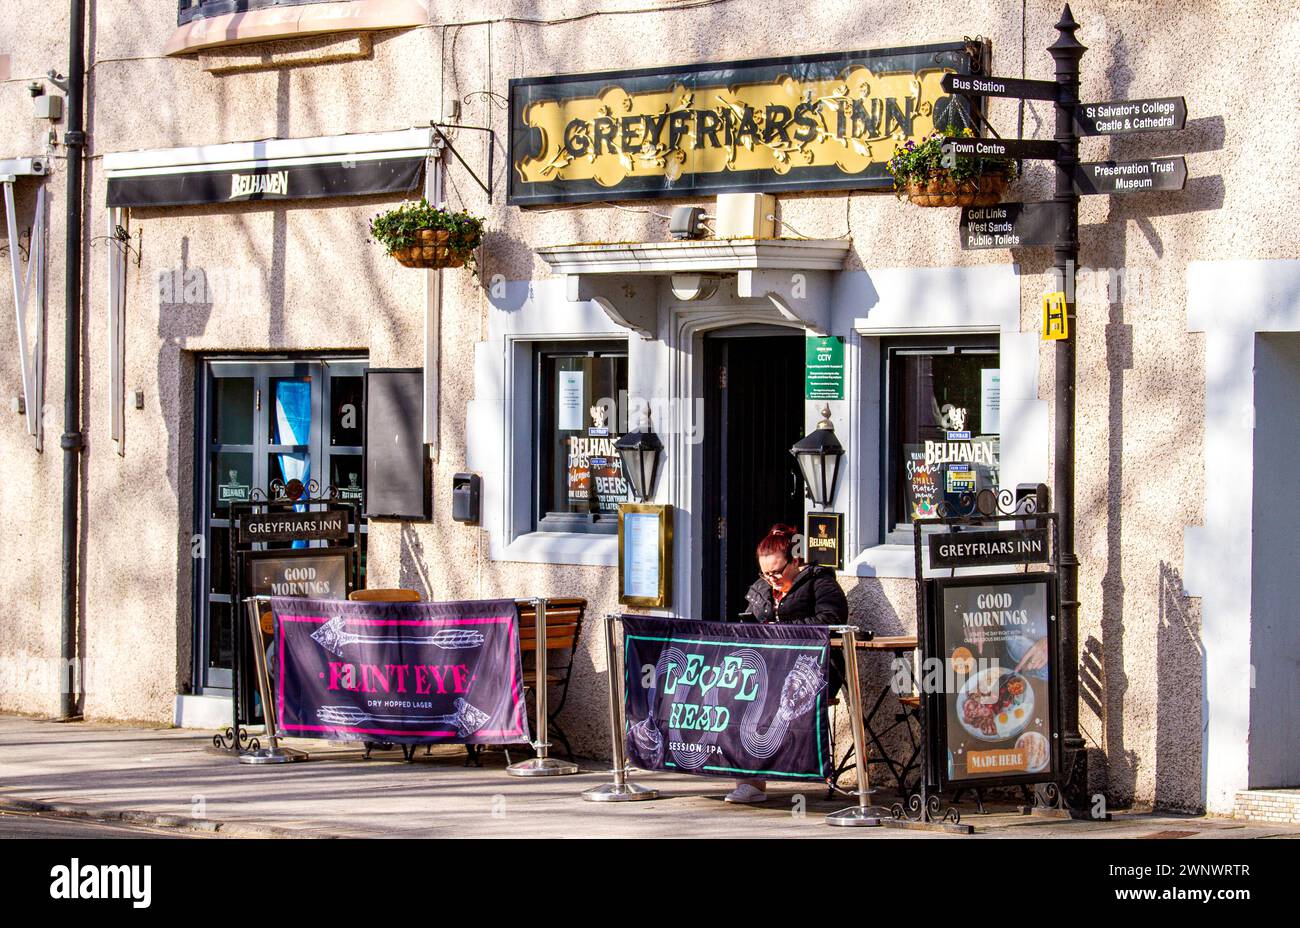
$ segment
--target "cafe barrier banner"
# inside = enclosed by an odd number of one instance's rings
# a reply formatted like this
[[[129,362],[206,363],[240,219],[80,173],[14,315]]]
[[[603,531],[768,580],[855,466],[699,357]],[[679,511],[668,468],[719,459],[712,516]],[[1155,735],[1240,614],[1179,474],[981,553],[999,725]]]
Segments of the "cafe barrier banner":
[[[274,685],[281,730],[285,735],[405,743],[510,743],[530,741],[523,699],[517,608],[513,600],[418,603],[376,603],[273,597],[278,675]]]
[[[830,767],[827,715],[827,659],[831,633],[826,626],[702,622],[691,620],[626,615],[622,617],[625,634],[626,747],[629,764],[646,770],[663,769],[702,775],[808,779],[824,779]]]

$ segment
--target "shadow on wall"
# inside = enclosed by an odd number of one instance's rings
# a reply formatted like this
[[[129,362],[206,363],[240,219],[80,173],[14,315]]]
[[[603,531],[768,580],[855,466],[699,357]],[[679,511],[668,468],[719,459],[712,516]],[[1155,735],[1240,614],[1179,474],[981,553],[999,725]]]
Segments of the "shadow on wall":
[[[1181,810],[1196,809],[1200,790],[1199,761],[1186,761],[1189,739],[1195,741],[1199,758],[1199,734],[1187,732],[1187,719],[1194,715],[1199,728],[1200,696],[1183,679],[1192,662],[1184,641],[1168,641],[1171,615],[1186,620],[1187,610],[1175,570],[1161,560],[1154,588],[1140,581],[1131,590],[1124,575],[1126,553],[1132,568],[1135,550],[1125,546],[1124,530],[1126,372],[1134,369],[1134,332],[1127,311],[1139,278],[1130,278],[1130,261],[1126,237],[1115,234],[1118,227],[1131,218],[1158,260],[1167,251],[1151,217],[1218,211],[1226,200],[1222,176],[1190,177],[1184,190],[1154,196],[1109,196],[1107,222],[1080,227],[1084,264],[1111,269],[1111,283],[1102,296],[1080,309],[1105,308],[1107,470],[1101,495],[1079,510],[1080,523],[1105,524],[1105,572],[1100,581],[1100,639],[1089,635],[1080,650],[1080,700],[1104,728],[1102,751],[1090,750],[1090,789],[1103,788],[1113,806],[1131,805],[1139,785],[1139,754],[1127,747],[1125,705],[1148,687],[1131,694],[1125,659],[1125,613],[1129,595],[1155,593],[1159,612],[1155,646],[1157,717],[1154,800],[1158,806]],[[1189,120],[1184,131],[1108,137],[1106,159],[1123,160],[1222,150],[1226,133],[1222,117]],[[1127,38],[1119,31],[1104,51],[1109,99],[1129,99],[1134,78]],[[1128,630],[1137,634],[1140,624],[1130,619]],[[1084,318],[1081,328],[1100,320]]]
[[[422,540],[412,524],[407,522],[402,524],[400,532],[399,575],[399,586],[404,589],[416,589],[427,602],[434,598],[428,576],[427,561]]]
[[[1159,565],[1159,621],[1156,652],[1159,656],[1157,685],[1155,801],[1158,808],[1203,813],[1202,772],[1205,727],[1203,704],[1205,657],[1199,613],[1192,599],[1184,595],[1182,575],[1172,566],[1162,561]]]

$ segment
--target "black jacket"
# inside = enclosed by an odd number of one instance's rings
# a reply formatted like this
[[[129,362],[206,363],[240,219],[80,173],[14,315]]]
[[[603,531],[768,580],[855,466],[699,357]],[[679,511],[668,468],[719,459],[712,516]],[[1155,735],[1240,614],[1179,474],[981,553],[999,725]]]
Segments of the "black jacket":
[[[824,566],[810,565],[802,569],[780,603],[776,603],[770,585],[761,577],[746,591],[747,609],[740,617],[740,621],[749,621],[812,625],[848,625],[848,610],[846,597],[837,580],[834,570]],[[829,698],[835,698],[844,680],[844,661],[838,647],[830,650],[828,672]]]
[[[825,566],[811,565],[803,568],[780,603],[776,603],[771,586],[761,576],[746,592],[747,608],[741,620],[747,622],[750,615],[753,621],[801,624],[841,625],[849,623],[847,601],[833,570]]]

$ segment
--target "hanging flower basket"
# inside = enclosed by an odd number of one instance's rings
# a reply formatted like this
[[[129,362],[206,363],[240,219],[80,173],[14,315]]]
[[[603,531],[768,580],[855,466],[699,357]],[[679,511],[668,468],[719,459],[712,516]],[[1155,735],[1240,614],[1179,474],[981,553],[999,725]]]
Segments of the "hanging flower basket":
[[[432,269],[462,267],[466,262],[466,254],[451,249],[451,234],[445,230],[437,229],[422,229],[412,233],[416,242],[409,246],[395,248],[389,253],[405,267]]]
[[[909,201],[919,207],[991,206],[1000,202],[1008,186],[1007,176],[999,174],[989,174],[962,181],[955,180],[950,176],[934,177],[924,182],[909,182],[905,188]]]
[[[376,215],[370,222],[370,232],[374,240],[385,246],[387,252],[405,267],[433,269],[473,266],[475,250],[482,241],[483,220],[468,213],[433,206],[423,199],[417,202],[406,202],[387,212]]]
[[[1009,184],[1016,176],[1015,160],[995,158],[961,159],[951,168],[943,167],[943,144],[951,139],[974,137],[970,128],[960,129],[950,126],[942,131],[933,133],[919,144],[912,139],[898,147],[886,167],[894,179],[894,185],[900,196],[906,195],[913,204],[922,207],[988,206],[1001,202]]]

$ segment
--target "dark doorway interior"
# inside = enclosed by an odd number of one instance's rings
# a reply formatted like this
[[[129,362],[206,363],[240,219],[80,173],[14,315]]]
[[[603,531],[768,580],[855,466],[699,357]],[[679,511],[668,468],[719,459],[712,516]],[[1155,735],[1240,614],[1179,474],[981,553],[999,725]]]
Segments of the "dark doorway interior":
[[[756,327],[725,332],[705,338],[705,404],[704,562],[702,619],[719,621],[745,610],[745,592],[758,576],[755,548],[771,524],[782,521],[803,529],[804,483],[789,449],[804,435],[804,337],[778,328]]]

